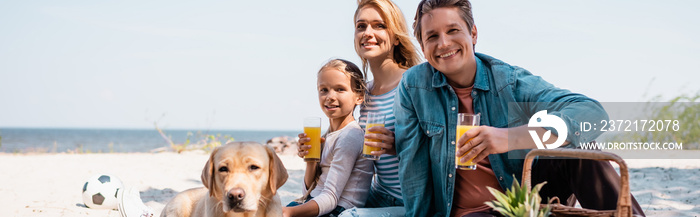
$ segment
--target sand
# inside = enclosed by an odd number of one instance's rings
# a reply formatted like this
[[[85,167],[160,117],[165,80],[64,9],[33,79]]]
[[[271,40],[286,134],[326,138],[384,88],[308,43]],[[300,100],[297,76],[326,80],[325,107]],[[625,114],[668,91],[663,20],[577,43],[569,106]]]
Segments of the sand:
[[[144,202],[156,211],[157,217],[169,199],[179,192],[191,188],[202,186],[200,179],[201,171],[208,157],[205,153],[190,152],[181,154],[169,153],[61,154],[12,154],[0,153],[0,216],[120,216],[117,210],[102,210],[86,208],[83,204],[81,190],[85,181],[93,175],[106,173],[111,174],[121,179],[125,186],[138,189]],[[630,167],[632,192],[648,216],[700,216],[700,159],[685,160],[631,159],[626,161]],[[283,205],[300,196],[301,182],[305,165],[301,159],[295,156],[280,155],[291,177],[279,191]]]

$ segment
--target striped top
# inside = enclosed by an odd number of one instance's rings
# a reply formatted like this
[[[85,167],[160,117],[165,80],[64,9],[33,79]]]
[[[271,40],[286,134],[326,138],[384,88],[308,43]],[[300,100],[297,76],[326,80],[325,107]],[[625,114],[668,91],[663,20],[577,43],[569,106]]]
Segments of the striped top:
[[[389,194],[398,199],[403,200],[400,185],[398,173],[399,161],[396,155],[383,154],[375,163],[375,175],[372,184],[373,189],[377,191]],[[380,95],[376,95],[367,94],[366,101],[360,112],[359,125],[366,130],[367,116],[368,112],[378,112],[386,115],[385,124],[385,128],[393,132],[395,128],[394,126],[396,121],[393,110],[394,98],[397,91],[397,87],[388,92]],[[368,90],[374,85],[370,82]]]

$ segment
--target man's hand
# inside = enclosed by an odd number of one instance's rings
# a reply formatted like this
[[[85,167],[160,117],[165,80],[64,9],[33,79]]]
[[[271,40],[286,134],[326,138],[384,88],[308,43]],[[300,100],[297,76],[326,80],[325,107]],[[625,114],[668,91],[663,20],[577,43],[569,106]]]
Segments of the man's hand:
[[[468,153],[459,160],[464,163],[473,157],[475,158],[471,161],[475,163],[479,162],[491,154],[497,154],[509,151],[508,138],[508,129],[504,128],[498,128],[487,126],[479,126],[466,131],[457,142],[457,146],[460,147],[455,156],[461,156],[465,153]]]
[[[479,126],[471,129],[462,135],[459,141],[457,141],[457,146],[460,147],[456,153],[456,156],[462,156],[463,153],[468,153],[460,159],[463,163],[474,157],[472,162],[476,163],[482,160],[491,154],[498,154],[507,152],[512,150],[529,149],[536,149],[537,147],[528,131],[529,128],[526,124],[521,126],[510,128],[498,128],[487,126]],[[558,136],[552,134],[545,143],[551,143],[557,140]],[[534,128],[540,136],[546,132],[545,128]],[[564,145],[569,143],[567,140]]]

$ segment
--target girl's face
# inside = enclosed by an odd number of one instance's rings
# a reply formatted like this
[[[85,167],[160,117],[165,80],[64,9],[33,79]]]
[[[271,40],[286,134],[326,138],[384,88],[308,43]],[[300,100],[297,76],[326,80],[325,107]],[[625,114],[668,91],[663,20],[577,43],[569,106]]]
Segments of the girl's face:
[[[331,121],[341,121],[337,123],[342,123],[344,119],[348,117],[352,118],[352,113],[355,107],[356,106],[361,104],[363,100],[362,94],[353,92],[351,84],[351,77],[342,72],[332,68],[329,68],[322,71],[318,74],[318,82],[317,82],[319,102],[323,111]]]
[[[394,35],[389,30],[386,23],[382,18],[377,8],[372,6],[367,6],[360,9],[355,20],[355,35],[354,39],[356,51],[360,57],[370,60],[378,58],[385,59],[392,58],[393,50],[394,46],[398,45],[399,41],[395,39]]]

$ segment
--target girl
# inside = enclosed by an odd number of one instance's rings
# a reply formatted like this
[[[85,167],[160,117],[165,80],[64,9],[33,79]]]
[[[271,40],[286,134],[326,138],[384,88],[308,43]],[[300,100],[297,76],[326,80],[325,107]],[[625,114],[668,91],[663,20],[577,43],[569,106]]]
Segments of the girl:
[[[321,162],[307,162],[307,167],[304,179],[304,191],[306,195],[303,204],[293,202],[283,209],[284,216],[336,216],[346,209],[358,206],[362,207],[366,200],[373,170],[371,161],[361,158],[364,131],[355,120],[353,114],[355,107],[363,103],[365,90],[364,76],[359,68],[348,60],[334,59],[325,64],[319,71],[317,85],[320,107],[329,119],[330,126],[322,140]],[[311,140],[302,133],[299,142],[301,147]],[[300,151],[299,156],[305,156],[309,151]]]

